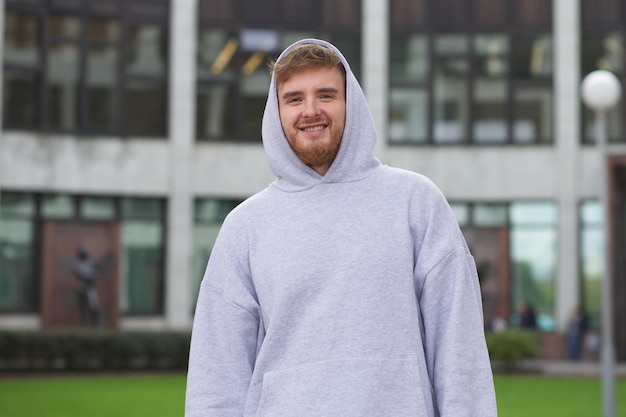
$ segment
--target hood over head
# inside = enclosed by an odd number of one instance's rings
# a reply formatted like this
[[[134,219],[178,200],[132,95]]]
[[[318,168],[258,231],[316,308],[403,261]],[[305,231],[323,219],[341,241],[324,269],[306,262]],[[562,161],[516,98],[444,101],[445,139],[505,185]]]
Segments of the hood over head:
[[[270,167],[277,179],[274,185],[283,191],[302,191],[321,183],[333,183],[357,181],[370,175],[380,162],[372,155],[376,139],[376,130],[366,98],[347,61],[338,49],[328,42],[316,39],[303,39],[294,43],[284,50],[278,58],[277,62],[294,46],[307,43],[316,43],[332,49],[340,59],[346,71],[346,111],[345,126],[340,147],[336,157],[327,173],[323,176],[302,162],[292,149],[282,129],[278,106],[276,78],[272,75],[268,97],[262,123],[262,139]]]

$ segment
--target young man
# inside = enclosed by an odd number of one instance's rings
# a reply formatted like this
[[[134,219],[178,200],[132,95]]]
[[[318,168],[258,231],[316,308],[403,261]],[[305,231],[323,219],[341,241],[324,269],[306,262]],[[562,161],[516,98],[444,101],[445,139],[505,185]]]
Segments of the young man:
[[[480,291],[474,262],[451,210],[441,192],[422,175],[382,165],[373,155],[376,133],[366,99],[345,58],[334,46],[320,40],[306,39],[287,47],[275,64],[262,129],[264,147],[276,179],[268,188],[247,200],[230,213],[222,227],[203,278],[194,321],[186,394],[186,417],[336,417],[489,417],[497,415],[491,368],[484,337]]]

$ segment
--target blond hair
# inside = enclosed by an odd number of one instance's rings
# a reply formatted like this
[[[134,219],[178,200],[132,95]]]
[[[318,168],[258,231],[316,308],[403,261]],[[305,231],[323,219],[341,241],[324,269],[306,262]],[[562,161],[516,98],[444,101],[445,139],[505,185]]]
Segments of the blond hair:
[[[345,69],[338,55],[329,47],[316,43],[304,43],[295,46],[285,53],[283,57],[278,61],[274,61],[268,64],[278,86],[288,80],[294,74],[311,68],[330,67],[338,67],[345,76]]]

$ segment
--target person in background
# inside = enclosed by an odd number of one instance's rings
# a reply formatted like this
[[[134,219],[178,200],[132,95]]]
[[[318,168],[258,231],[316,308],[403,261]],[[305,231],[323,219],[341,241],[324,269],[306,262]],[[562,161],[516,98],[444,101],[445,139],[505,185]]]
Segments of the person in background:
[[[532,305],[528,302],[521,302],[518,308],[519,316],[519,326],[522,328],[532,330],[536,329],[537,325],[536,316],[535,311]]]
[[[303,39],[288,47],[272,66],[272,77],[262,125],[263,145],[276,180],[267,188],[240,204],[226,217],[209,260],[200,289],[194,319],[188,368],[185,417],[291,416],[296,417],[376,417],[421,416],[494,417],[497,413],[491,366],[485,342],[480,290],[475,264],[449,204],[433,182],[419,174],[383,165],[373,154],[376,132],[367,101],[346,59],[332,44],[316,39]]]
[[[573,309],[570,316],[567,327],[568,359],[575,361],[580,359],[582,342],[585,330],[586,330],[587,324],[586,316],[581,306],[577,305]]]

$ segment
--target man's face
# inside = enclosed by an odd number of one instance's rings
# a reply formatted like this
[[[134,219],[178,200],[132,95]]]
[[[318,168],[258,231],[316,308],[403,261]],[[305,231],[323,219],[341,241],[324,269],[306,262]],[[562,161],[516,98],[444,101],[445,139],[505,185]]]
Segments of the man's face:
[[[298,157],[306,164],[322,175],[326,173],[331,165],[339,149],[345,124],[346,105],[345,90],[345,76],[338,67],[321,67],[309,69],[295,74],[277,87],[279,111],[282,128],[289,143]]]

